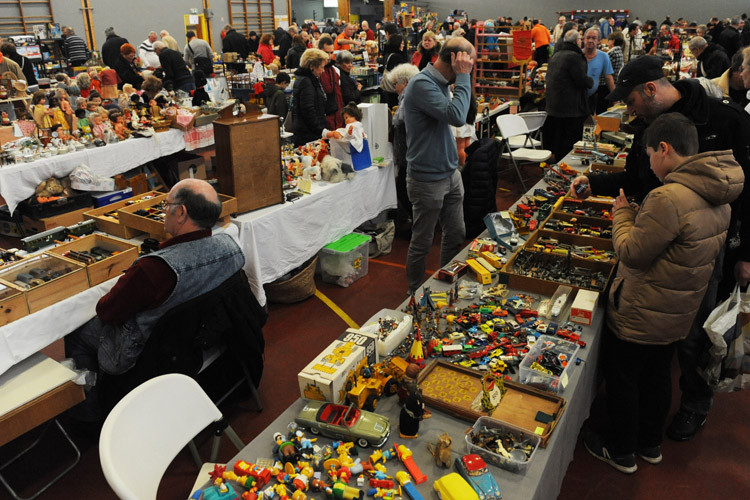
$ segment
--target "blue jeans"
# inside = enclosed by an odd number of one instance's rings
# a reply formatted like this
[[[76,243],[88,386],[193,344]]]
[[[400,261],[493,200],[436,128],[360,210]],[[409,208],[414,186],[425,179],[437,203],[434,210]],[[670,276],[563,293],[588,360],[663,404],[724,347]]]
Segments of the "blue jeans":
[[[465,239],[465,227],[463,213],[464,189],[460,173],[457,169],[450,177],[432,182],[422,182],[407,176],[406,182],[408,195],[412,205],[412,235],[407,256],[406,269],[409,292],[414,293],[425,279],[425,258],[429,253],[433,240],[436,223],[440,223],[442,234],[440,266],[445,266],[460,251]]]

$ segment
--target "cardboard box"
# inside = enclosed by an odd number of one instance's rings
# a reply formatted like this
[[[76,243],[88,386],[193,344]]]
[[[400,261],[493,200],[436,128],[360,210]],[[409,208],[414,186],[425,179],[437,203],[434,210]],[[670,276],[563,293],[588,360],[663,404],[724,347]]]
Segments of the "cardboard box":
[[[589,290],[579,289],[571,307],[570,316],[570,321],[584,325],[591,325],[599,296],[599,293],[594,291]]]
[[[206,172],[205,159],[199,155],[191,155],[191,158],[181,161],[177,163],[179,179],[181,180],[189,178],[193,178],[205,180],[206,178]]]
[[[95,286],[114,277],[118,277],[137,259],[139,252],[136,245],[101,234],[92,234],[53,248],[47,252],[64,257],[68,251],[90,251],[93,247],[97,246],[109,251],[118,253],[102,260],[86,265],[86,270],[90,286]]]
[[[361,122],[368,140],[370,149],[370,154],[372,158],[390,156],[388,142],[388,108],[386,103],[362,103],[357,106],[362,110],[363,116]]]
[[[129,187],[125,189],[92,194],[95,209],[129,198],[133,196],[133,189]]]
[[[365,349],[365,354],[368,359],[368,364],[372,365],[378,363],[378,356],[379,352],[376,348],[378,337],[376,333],[371,333],[356,329],[350,328],[340,335],[337,340],[345,342],[354,342],[356,345]]]
[[[340,403],[344,402],[346,393],[345,388],[346,380],[349,373],[356,368],[357,364],[371,352],[377,355],[377,350],[374,342],[370,343],[371,335],[354,329],[349,329],[339,338],[349,338],[349,341],[337,340],[333,342],[301,371],[297,374],[301,398]],[[358,341],[365,345],[357,345]]]

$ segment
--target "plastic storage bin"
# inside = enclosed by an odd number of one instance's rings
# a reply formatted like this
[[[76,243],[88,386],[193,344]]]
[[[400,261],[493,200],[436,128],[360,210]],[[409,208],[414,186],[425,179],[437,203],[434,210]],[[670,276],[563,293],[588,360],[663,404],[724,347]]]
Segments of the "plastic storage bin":
[[[327,245],[319,252],[319,258],[321,275],[324,282],[335,284],[343,287],[347,287],[368,273],[369,236],[357,233],[351,233]]]
[[[520,365],[520,382],[546,390],[557,393],[563,392],[574,366],[579,347],[576,343],[565,340],[561,338],[545,335],[541,335],[536,341],[522,361]],[[563,355],[568,364],[559,375],[551,375],[535,369],[530,368],[544,350],[550,350],[558,356]]]
[[[541,440],[540,436],[528,431],[504,422],[488,417],[483,416],[478,418],[470,431],[466,433],[465,438],[468,453],[474,453],[480,455],[487,463],[512,472],[525,473],[533,459]],[[506,449],[508,456],[501,455],[474,443],[473,438],[484,434],[488,435],[491,433],[501,440],[509,434],[512,436],[512,440],[520,445],[518,449]],[[520,448],[523,446],[531,447],[529,453]]]
[[[378,335],[377,346],[378,355],[382,358],[390,354],[412,331],[412,316],[403,312],[390,309],[382,309],[368,320],[359,330]],[[385,337],[380,336],[378,320],[388,317],[392,318],[398,322],[398,326]]]

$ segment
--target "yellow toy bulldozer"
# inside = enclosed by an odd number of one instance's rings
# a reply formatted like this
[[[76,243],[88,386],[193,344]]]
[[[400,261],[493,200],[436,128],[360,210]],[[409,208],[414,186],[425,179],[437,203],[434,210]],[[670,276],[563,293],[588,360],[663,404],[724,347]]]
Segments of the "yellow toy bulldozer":
[[[347,402],[367,411],[374,411],[379,398],[384,395],[389,396],[397,393],[399,383],[404,376],[408,364],[403,358],[395,357],[370,366],[367,363],[367,358],[363,359],[348,376],[345,386]]]

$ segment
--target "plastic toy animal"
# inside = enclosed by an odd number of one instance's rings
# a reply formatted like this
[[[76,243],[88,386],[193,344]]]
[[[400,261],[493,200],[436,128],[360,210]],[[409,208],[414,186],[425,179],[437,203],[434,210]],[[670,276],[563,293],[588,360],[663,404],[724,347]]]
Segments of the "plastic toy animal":
[[[446,433],[439,436],[436,444],[428,443],[428,448],[435,459],[436,465],[448,468],[451,466],[451,455],[452,439],[450,435]]]

